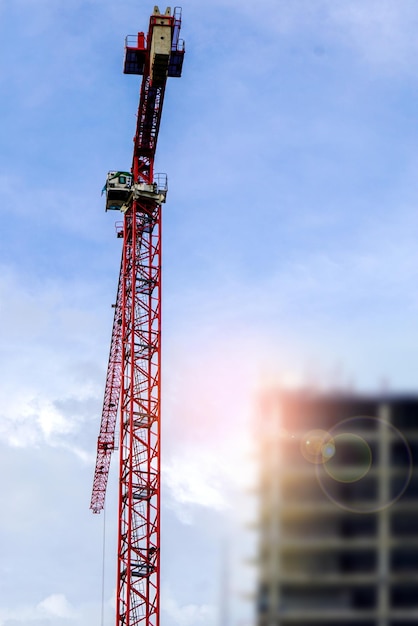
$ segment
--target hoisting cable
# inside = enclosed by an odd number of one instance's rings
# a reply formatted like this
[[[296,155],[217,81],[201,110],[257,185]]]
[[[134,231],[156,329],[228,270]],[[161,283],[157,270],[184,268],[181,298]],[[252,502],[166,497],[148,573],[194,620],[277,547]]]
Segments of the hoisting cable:
[[[106,505],[103,508],[103,533],[102,556],[102,577],[101,600],[101,626],[104,626],[104,607],[105,585],[105,560],[106,538]]]

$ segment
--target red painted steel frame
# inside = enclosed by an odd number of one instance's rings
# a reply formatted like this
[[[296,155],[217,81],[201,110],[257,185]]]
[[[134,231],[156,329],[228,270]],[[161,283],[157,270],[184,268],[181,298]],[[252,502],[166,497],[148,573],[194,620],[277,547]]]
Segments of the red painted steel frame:
[[[138,192],[124,214],[122,259],[105,394],[91,506],[96,514],[103,508],[111,453],[114,449],[114,435],[118,403],[120,408],[120,447],[117,605],[116,626],[159,626],[160,548],[160,484],[161,334],[161,206],[157,197]],[[155,13],[150,19],[139,105],[132,168],[134,193],[141,188],[141,184],[153,185],[154,160],[165,90],[165,80],[152,84],[150,62],[150,48],[157,17]],[[181,22],[181,10],[177,7],[169,21],[172,31],[172,53],[184,54],[178,38]],[[180,76],[181,66],[170,74]]]
[[[115,431],[121,386],[122,368],[122,281],[120,276],[118,286],[109,357],[100,430],[97,446],[97,454],[90,508],[94,513],[98,513],[103,509],[110,465],[111,455],[115,448]]]
[[[125,215],[122,269],[123,282],[122,291],[122,341],[123,361],[120,439],[119,530],[117,609],[117,625],[134,626],[138,624],[159,626],[160,530],[160,410],[161,298],[161,208],[159,204],[135,202]]]

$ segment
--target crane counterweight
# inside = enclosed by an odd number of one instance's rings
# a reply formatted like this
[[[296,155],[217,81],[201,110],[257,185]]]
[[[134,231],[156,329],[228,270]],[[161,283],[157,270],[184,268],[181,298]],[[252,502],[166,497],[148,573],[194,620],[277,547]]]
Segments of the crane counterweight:
[[[167,77],[181,77],[185,50],[184,41],[179,38],[181,23],[181,9],[176,7],[171,17],[171,10],[167,8],[165,14],[161,15],[157,5],[150,19],[149,31],[146,37],[144,32],[139,32],[137,36],[128,35],[125,41],[125,50],[124,73],[143,75],[146,70],[146,65],[148,60],[150,74],[154,88]]]

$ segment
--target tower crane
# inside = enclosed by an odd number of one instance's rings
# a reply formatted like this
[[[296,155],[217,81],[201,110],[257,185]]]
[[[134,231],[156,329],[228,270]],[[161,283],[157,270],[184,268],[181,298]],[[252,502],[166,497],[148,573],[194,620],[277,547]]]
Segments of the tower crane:
[[[116,607],[116,626],[159,626],[160,548],[160,451],[161,429],[161,207],[167,198],[167,175],[154,174],[154,162],[167,77],[181,77],[185,47],[179,37],[181,22],[181,8],[175,7],[172,15],[170,7],[162,14],[156,5],[150,19],[148,33],[140,32],[136,37],[126,37],[124,73],[142,75],[131,171],[110,171],[104,189],[106,196],[106,209],[123,213],[123,225],[117,227],[117,234],[123,240],[121,265],[114,316],[90,508],[95,513],[100,513],[104,506],[111,456],[116,447],[115,440],[116,423],[119,415],[118,573]]]

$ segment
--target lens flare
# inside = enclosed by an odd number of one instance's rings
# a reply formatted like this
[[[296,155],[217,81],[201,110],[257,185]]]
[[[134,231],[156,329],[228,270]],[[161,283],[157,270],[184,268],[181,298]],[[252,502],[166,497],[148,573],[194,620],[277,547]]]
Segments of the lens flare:
[[[323,445],[330,448],[328,458],[324,455],[321,447],[322,462],[316,463],[315,469],[319,483],[323,491],[330,500],[343,509],[356,513],[373,513],[386,509],[397,501],[403,495],[409,484],[412,474],[412,454],[407,440],[399,430],[385,419],[367,416],[359,416],[344,420],[327,432],[328,438]]]
[[[326,460],[324,467],[329,476],[335,480],[341,482],[348,483],[360,480],[369,472],[372,464],[372,454],[370,446],[364,438],[351,432],[336,434],[333,438],[334,454]]]
[[[328,431],[317,429],[309,432],[301,438],[300,446],[301,452],[305,459],[311,463],[316,464],[322,464],[328,461],[335,453],[335,448],[332,437]]]

